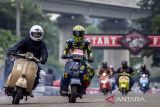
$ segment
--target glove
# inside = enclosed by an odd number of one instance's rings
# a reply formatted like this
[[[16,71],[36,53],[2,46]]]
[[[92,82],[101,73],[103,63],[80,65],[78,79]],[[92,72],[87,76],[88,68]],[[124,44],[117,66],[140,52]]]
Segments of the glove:
[[[61,58],[63,59],[67,59],[67,56],[66,55],[62,55]]]
[[[88,62],[93,63],[95,61],[92,59],[88,59]]]
[[[44,64],[46,63],[42,60],[40,60],[39,63]],[[38,62],[37,61],[37,63],[38,63]]]
[[[9,57],[11,61],[13,61],[18,57],[11,55],[9,56]]]

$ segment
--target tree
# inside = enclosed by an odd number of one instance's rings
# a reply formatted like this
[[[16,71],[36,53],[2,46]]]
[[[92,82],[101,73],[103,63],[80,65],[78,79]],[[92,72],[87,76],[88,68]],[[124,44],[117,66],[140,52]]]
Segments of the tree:
[[[139,6],[140,5],[142,9],[151,11],[151,15],[149,17],[141,19],[140,22],[142,27],[142,31],[145,33],[156,34],[160,34],[160,1],[158,0],[142,0],[139,2]],[[152,53],[149,55],[153,54],[153,62],[152,66],[160,66],[160,53],[159,48],[157,51],[157,49],[155,50],[151,50],[153,51],[149,53]]]
[[[99,56],[103,56],[103,52],[105,51],[101,50],[93,49],[94,62],[95,62],[93,66],[96,68],[98,67],[98,64],[102,63],[103,59],[103,57],[99,57]],[[97,34],[101,32],[101,31],[97,26],[93,25],[89,25],[86,29],[87,34],[94,34],[92,33],[96,34],[97,32]]]
[[[0,3],[0,29],[4,29],[9,30],[13,33],[15,33],[16,25],[16,16],[15,18],[16,11],[15,6],[11,3],[13,2],[8,2],[6,3],[5,1],[4,3]]]
[[[1,57],[0,58],[3,59],[4,57],[4,55],[6,51],[10,46],[11,48],[11,44],[12,45],[20,39],[21,38],[17,37],[11,33],[12,32],[8,30],[4,30],[0,29],[0,55]]]

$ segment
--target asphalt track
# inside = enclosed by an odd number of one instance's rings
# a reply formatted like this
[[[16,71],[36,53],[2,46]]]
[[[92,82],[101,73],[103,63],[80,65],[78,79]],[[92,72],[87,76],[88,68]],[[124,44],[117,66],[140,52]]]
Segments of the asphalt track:
[[[22,100],[20,105],[13,105],[11,104],[12,98],[10,97],[4,96],[0,96],[0,107],[160,107],[160,95],[159,93],[153,94],[151,93],[141,94],[130,93],[126,96],[122,96],[121,94],[110,94],[106,96],[100,94],[98,95],[86,95],[82,98],[84,99],[77,99],[77,103],[68,103],[68,99],[64,97],[58,96],[36,96],[33,98],[28,98],[28,101],[26,101]],[[125,101],[119,101],[115,100],[119,97],[119,98],[126,97],[134,98],[136,97],[143,98],[142,102],[137,102],[129,100]],[[111,96],[112,96],[114,95],[114,104],[110,102],[106,101],[106,97],[107,98]]]

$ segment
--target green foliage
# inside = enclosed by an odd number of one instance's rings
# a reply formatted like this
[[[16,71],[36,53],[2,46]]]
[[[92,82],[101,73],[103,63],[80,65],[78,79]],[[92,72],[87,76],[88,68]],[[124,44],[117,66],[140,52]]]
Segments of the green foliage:
[[[0,3],[0,29],[12,30],[10,31],[15,32],[16,26],[16,16],[15,18],[16,14],[16,11],[15,6],[13,6],[11,2],[7,3]]]
[[[94,68],[97,68],[98,66],[98,64],[102,63],[103,59],[103,52],[105,51],[101,50],[94,49],[92,50],[93,54],[94,60],[95,63],[93,64]],[[98,27],[94,25],[91,25],[86,28],[86,32],[89,34],[91,34],[96,33],[94,34],[98,33],[97,34],[101,32],[101,31]],[[102,57],[99,57],[100,56]]]
[[[151,5],[149,1],[151,0],[142,0],[137,4],[142,8],[140,9],[146,10],[150,10],[151,8],[151,6],[149,5]]]
[[[151,16],[150,16],[146,18],[141,19],[140,22],[142,26],[144,34],[145,33],[156,34],[160,34],[160,1],[158,0],[141,0],[139,4],[140,5],[142,9],[149,10],[151,11]],[[150,50],[149,52],[150,53],[145,55],[149,56],[147,55],[152,55],[153,53],[153,62],[152,66],[160,66],[160,59],[159,55],[160,51],[158,50]],[[144,51],[144,56],[146,52],[147,54],[148,52],[146,51]]]
[[[38,5],[34,4],[32,0],[25,0],[23,4],[21,19],[21,30],[22,36],[27,36],[29,35],[29,31],[31,27],[32,26],[36,24],[38,24],[42,26],[43,29],[44,26],[42,25],[47,25],[43,23],[52,23],[48,20],[50,19],[44,15],[41,9]]]
[[[152,23],[151,24],[151,31],[154,33],[160,33],[160,15],[157,15],[151,19]]]
[[[46,23],[48,22],[44,23],[43,22],[44,30],[45,30],[44,35],[45,35],[44,39],[46,44],[48,48],[48,51],[50,55],[49,57],[51,57],[49,59],[51,60],[48,62],[52,63],[52,60],[56,60],[57,62],[58,58],[57,56],[60,56],[58,55],[59,53],[59,44],[58,31],[57,33],[58,29],[58,28],[53,26],[53,24],[51,23]]]
[[[0,29],[0,56],[2,56],[1,59],[3,57],[5,50],[9,48],[10,46],[11,48],[11,44],[12,45],[20,39],[20,37],[16,36],[11,33],[12,32],[8,30],[4,30]]]
[[[144,32],[147,33],[160,33],[160,1],[158,0],[141,0],[139,4],[141,7],[143,9],[151,11],[151,16],[150,16],[146,18],[141,19],[140,21]]]
[[[95,25],[91,25],[86,28],[86,33],[90,34],[91,33],[101,33],[101,30],[97,27]]]

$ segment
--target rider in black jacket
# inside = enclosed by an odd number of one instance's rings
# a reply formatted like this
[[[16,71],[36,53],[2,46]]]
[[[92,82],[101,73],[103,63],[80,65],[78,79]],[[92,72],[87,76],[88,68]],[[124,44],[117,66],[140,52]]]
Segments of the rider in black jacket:
[[[7,53],[8,59],[11,59],[10,62],[7,62],[6,60],[5,71],[6,73],[7,71],[9,75],[11,71],[11,70],[13,66],[12,64],[12,66],[9,71],[9,69],[7,69],[8,65],[12,63],[13,65],[14,56],[11,55],[11,53],[20,53],[25,54],[23,53],[29,52],[33,53],[34,57],[38,58],[39,59],[41,64],[45,64],[47,62],[48,54],[47,48],[43,40],[42,41],[43,36],[43,32],[44,34],[42,27],[38,25],[35,25],[31,27],[30,32],[30,37],[28,37],[22,40],[16,44],[16,45],[9,49]],[[39,75],[40,71],[40,67],[38,67],[37,76],[35,79],[34,86],[33,85],[33,90],[35,89],[39,82],[40,74]]]
[[[146,65],[141,65],[141,69],[139,73],[141,76],[141,74],[145,74],[149,76],[151,75],[150,71],[146,68]]]
[[[150,76],[151,74],[149,70],[147,69],[145,64],[142,64],[141,67],[139,74],[139,80],[141,79],[140,78],[142,75],[143,74],[147,75],[149,80],[148,87],[149,89],[150,80]],[[140,81],[139,81],[139,85],[140,85]]]

